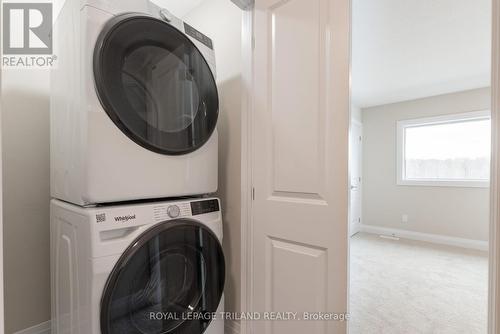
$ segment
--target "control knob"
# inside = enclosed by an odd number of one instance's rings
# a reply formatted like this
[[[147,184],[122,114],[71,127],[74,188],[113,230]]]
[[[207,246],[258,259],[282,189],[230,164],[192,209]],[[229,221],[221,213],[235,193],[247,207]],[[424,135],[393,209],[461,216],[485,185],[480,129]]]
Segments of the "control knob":
[[[180,214],[180,208],[176,205],[172,205],[167,208],[167,213],[170,218],[177,218]]]

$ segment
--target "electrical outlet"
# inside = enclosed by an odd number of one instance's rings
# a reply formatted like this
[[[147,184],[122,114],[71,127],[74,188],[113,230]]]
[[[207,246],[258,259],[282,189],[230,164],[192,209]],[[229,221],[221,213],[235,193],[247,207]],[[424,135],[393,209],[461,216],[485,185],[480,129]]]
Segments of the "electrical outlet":
[[[407,214],[403,214],[401,220],[402,223],[408,223],[409,218]]]

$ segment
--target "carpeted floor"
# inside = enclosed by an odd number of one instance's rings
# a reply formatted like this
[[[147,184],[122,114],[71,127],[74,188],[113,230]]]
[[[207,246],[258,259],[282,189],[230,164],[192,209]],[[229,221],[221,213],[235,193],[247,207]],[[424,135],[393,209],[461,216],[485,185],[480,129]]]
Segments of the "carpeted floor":
[[[418,334],[422,333],[479,334],[487,334],[487,303],[488,261],[486,252],[481,252],[402,239],[398,241],[383,239],[378,236],[359,233],[351,239],[350,328],[349,334]]]

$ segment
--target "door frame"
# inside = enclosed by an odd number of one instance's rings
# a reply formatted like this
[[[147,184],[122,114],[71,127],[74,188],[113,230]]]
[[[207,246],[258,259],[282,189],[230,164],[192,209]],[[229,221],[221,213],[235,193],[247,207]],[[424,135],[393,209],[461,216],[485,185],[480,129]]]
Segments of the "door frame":
[[[492,0],[492,35],[491,100],[492,138],[491,170],[490,191],[490,224],[489,247],[489,289],[488,294],[489,298],[488,307],[488,334],[498,334],[500,331],[500,239],[500,201],[500,167],[499,160],[500,138],[499,134],[500,124],[500,32],[500,0]]]
[[[3,225],[3,148],[2,133],[1,129],[2,125],[2,102],[1,98],[3,89],[2,88],[2,84],[3,70],[0,66],[0,334],[4,334],[5,330],[4,299],[4,258]],[[3,1],[0,1],[0,17],[3,17]],[[4,55],[3,54],[3,45],[0,45],[0,54]],[[0,28],[0,37],[3,33],[3,24]]]
[[[241,275],[241,312],[252,312],[252,303],[253,283],[251,279],[253,271],[253,260],[252,199],[253,189],[252,185],[253,151],[252,141],[253,125],[253,46],[254,42],[253,31],[253,0],[249,0],[246,9],[242,14],[242,76],[241,135]],[[489,257],[488,326],[488,334],[500,334],[500,160],[500,38],[500,0],[492,0],[492,43],[491,92],[492,142],[490,194],[490,224]],[[240,324],[240,334],[252,334],[252,321],[247,321]]]
[[[254,12],[253,8],[254,4],[254,0],[249,0],[250,4],[242,14],[242,62],[241,85],[242,98],[241,113],[241,265],[240,272],[241,278],[240,307],[242,312],[251,312],[253,303],[252,298],[254,288],[252,279],[253,275],[253,227],[252,223],[253,219],[253,155],[253,93],[253,58],[254,36],[253,28]],[[245,321],[240,323],[240,334],[248,334],[252,333],[252,325],[251,321]]]
[[[357,225],[356,233],[352,233],[351,206],[350,196],[352,191],[353,190],[349,189],[349,230],[348,228],[349,237],[351,237],[355,234],[360,232],[361,226],[363,221],[362,212],[362,193],[363,189],[362,185],[363,177],[361,174],[360,186],[361,190],[361,200],[360,198],[361,211],[360,215],[361,221]],[[361,136],[363,139],[363,123],[360,121],[351,117],[350,116],[349,143],[351,143],[352,137],[351,139],[352,133],[352,124],[359,126],[361,131]],[[351,174],[351,156],[352,152],[349,148],[349,186],[351,186],[352,177]],[[362,150],[363,144],[361,140],[361,153],[362,155]],[[361,163],[362,165],[362,160]]]

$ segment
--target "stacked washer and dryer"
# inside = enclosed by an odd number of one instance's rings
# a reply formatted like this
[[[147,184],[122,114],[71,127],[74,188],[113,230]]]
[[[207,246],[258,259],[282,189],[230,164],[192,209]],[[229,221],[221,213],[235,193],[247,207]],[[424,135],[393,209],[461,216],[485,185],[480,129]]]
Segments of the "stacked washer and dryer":
[[[223,311],[223,296],[225,266],[222,248],[222,217],[219,199],[206,197],[217,190],[217,140],[218,96],[215,80],[215,59],[212,40],[191,26],[146,0],[67,0],[55,23],[54,38],[57,63],[51,74],[51,269],[52,295],[52,334],[158,334],[162,333],[189,334],[223,334],[224,328],[222,319],[213,320],[213,315]]]

